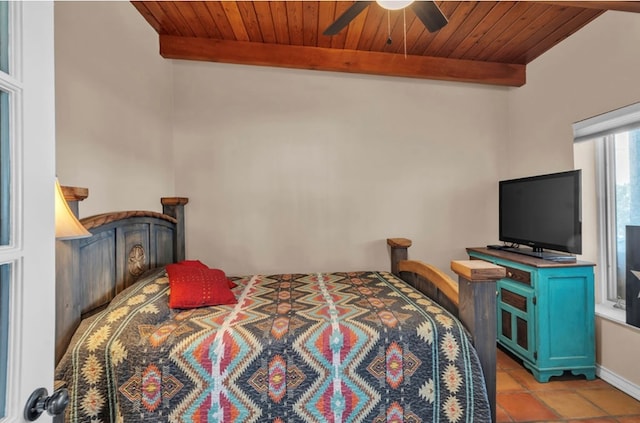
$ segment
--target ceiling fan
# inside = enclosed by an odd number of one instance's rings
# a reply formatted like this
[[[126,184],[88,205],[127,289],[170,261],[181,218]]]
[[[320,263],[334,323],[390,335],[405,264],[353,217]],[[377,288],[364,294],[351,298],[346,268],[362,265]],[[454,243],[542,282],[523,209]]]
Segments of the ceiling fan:
[[[375,2],[385,9],[394,10],[398,10],[409,7],[423,23],[429,32],[436,32],[447,24],[448,20],[441,11],[434,1],[426,1],[376,0]],[[324,30],[323,35],[336,35],[373,2],[375,1],[356,1],[349,8],[328,27]]]

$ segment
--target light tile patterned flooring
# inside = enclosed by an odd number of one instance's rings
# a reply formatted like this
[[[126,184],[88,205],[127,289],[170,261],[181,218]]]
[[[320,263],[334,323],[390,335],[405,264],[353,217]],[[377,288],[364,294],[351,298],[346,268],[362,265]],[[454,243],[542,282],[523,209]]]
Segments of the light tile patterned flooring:
[[[520,362],[498,347],[497,364],[497,422],[536,422],[607,423],[640,423],[640,402],[598,378],[591,381],[586,380],[584,376],[574,376],[566,372],[562,377],[552,377],[549,383],[539,383],[528,370],[524,368]]]

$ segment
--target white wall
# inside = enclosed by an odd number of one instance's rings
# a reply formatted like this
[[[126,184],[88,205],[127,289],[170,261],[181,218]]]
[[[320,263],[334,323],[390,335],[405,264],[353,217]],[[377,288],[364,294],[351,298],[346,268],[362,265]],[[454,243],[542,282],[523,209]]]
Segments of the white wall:
[[[408,237],[415,242],[409,254],[449,270],[450,259],[465,258],[465,246],[483,245],[497,237],[496,190],[501,155],[506,139],[506,111],[507,89],[475,85],[285,69],[238,66],[213,63],[176,61],[174,65],[174,128],[176,192],[192,199],[187,208],[187,255],[233,274],[378,269],[389,269],[386,237]]]
[[[55,2],[56,100],[57,172],[61,185],[89,187],[89,198],[80,204],[80,216],[86,216],[111,210],[143,209],[161,211],[160,197],[174,195],[171,123],[172,103],[171,80],[171,63],[159,56],[157,34],[129,2],[113,2]]]
[[[640,14],[609,11],[531,63],[527,68],[527,83],[524,87],[511,91],[509,95],[509,175],[514,176],[569,169],[573,168],[572,123],[605,112],[640,101],[640,56],[637,51],[640,38]],[[640,369],[635,362],[636,355],[640,348],[640,332],[598,317],[597,326],[597,361],[605,373],[611,372],[631,383],[640,395]],[[597,262],[597,242],[594,227],[596,214],[588,210],[583,215],[583,224],[586,228],[583,239],[586,260]],[[593,198],[588,196],[587,201],[593,205]]]

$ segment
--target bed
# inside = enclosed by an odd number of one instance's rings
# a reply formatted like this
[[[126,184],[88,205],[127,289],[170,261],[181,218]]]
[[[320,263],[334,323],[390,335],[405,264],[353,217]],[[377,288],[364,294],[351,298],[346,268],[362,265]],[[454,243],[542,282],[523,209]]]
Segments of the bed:
[[[163,212],[124,212],[104,214],[81,220],[93,235],[89,238],[57,243],[57,309],[56,388],[69,390],[69,402],[64,420],[70,422],[331,422],[495,422],[495,282],[486,277],[478,284],[471,273],[455,283],[442,272],[426,264],[406,259],[410,240],[395,237],[388,240],[392,271],[373,271],[267,275],[223,276],[235,302],[212,306],[170,307],[171,291],[178,297],[175,269],[202,263],[184,258],[184,209],[187,198],[162,198]],[[66,197],[76,210],[79,197]]]

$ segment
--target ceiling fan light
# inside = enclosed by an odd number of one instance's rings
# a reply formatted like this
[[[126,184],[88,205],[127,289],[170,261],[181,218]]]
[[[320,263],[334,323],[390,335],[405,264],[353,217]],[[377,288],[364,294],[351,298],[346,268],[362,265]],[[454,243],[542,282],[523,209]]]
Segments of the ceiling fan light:
[[[389,10],[399,10],[404,8],[410,5],[415,0],[376,0],[376,3],[383,8]]]

